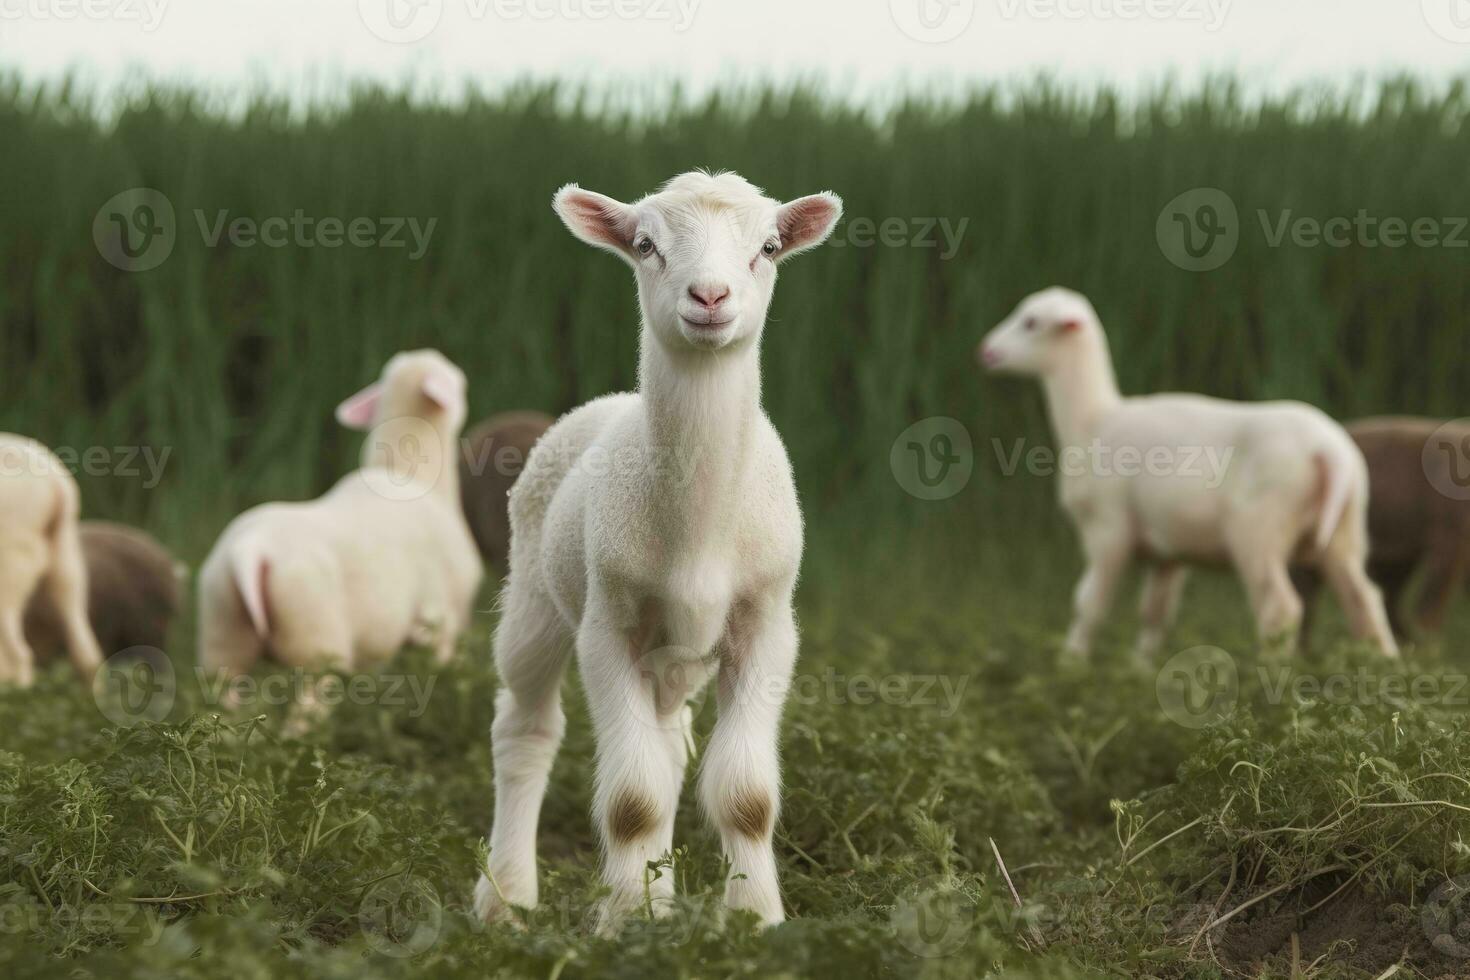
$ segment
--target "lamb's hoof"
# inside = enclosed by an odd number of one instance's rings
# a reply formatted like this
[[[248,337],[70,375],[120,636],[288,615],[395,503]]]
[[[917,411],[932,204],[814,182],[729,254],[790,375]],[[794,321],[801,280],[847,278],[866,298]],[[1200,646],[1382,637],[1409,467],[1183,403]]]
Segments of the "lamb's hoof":
[[[477,882],[474,892],[473,906],[476,919],[488,925],[503,922],[519,928],[522,924],[511,905],[505,900],[487,875],[482,874]],[[532,901],[526,908],[534,908],[536,902]]]

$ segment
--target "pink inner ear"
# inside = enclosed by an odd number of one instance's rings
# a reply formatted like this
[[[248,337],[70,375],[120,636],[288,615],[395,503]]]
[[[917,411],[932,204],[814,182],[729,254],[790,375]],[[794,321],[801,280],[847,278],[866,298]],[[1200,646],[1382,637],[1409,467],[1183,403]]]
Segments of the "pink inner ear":
[[[573,187],[565,190],[557,197],[557,210],[576,234],[593,243],[619,249],[629,248],[635,231],[631,209],[619,202],[603,195]]]
[[[341,403],[336,410],[336,417],[339,423],[348,428],[362,430],[370,428],[376,415],[381,396],[382,388],[381,383],[375,382]]]
[[[457,388],[450,379],[440,374],[429,374],[424,379],[422,385],[422,392],[429,400],[442,410],[448,410],[454,405],[461,400]]]
[[[841,213],[841,206],[831,196],[819,194],[800,198],[785,205],[779,210],[778,227],[783,250],[800,249],[817,243],[825,238]]]

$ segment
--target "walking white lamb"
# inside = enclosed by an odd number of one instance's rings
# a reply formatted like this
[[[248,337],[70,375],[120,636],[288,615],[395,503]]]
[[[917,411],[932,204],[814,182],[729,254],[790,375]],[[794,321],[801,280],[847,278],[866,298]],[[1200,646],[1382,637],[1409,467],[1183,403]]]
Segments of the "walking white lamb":
[[[1366,574],[1368,479],[1363,456],[1342,427],[1315,408],[1296,402],[1246,404],[1181,393],[1124,398],[1119,392],[1105,334],[1091,303],[1076,292],[1054,287],[1029,297],[984,339],[977,355],[990,370],[1038,377],[1044,386],[1051,423],[1059,444],[1061,503],[1079,532],[1088,565],[1075,593],[1075,617],[1066,641],[1068,651],[1084,656],[1109,607],[1119,580],[1134,557],[1149,562],[1142,598],[1139,653],[1152,654],[1162,645],[1177,605],[1187,564],[1231,563],[1238,572],[1251,599],[1259,633],[1264,641],[1295,640],[1303,609],[1287,570],[1294,561],[1320,568],[1338,595],[1355,635],[1397,654],[1380,594]]]
[[[202,668],[230,677],[245,672],[267,651],[285,665],[303,668],[367,669],[387,661],[408,642],[431,642],[441,663],[452,656],[458,636],[468,623],[483,569],[459,503],[457,438],[466,414],[465,379],[460,369],[434,350],[399,353],[389,361],[380,380],[341,404],[336,418],[349,428],[373,430],[363,450],[363,467],[342,478],[326,495],[308,502],[263,504],[240,515],[226,528],[203,565],[199,576],[199,657]]]
[[[784,919],[772,843],[779,793],[778,725],[798,647],[792,597],[802,550],[802,523],[787,455],[760,403],[759,345],[780,261],[823,242],[840,216],[841,201],[826,192],[779,204],[735,174],[693,172],[631,205],[570,185],[556,194],[553,207],[576,237],[624,258],[634,269],[642,313],[638,393],[603,396],[568,414],[542,437],[510,495],[511,558],[494,651],[501,681],[493,727],[495,809],[488,864],[475,890],[476,913],[488,922],[537,903],[535,825],[564,725],[559,691],[570,650],[574,647],[597,738],[593,814],[603,845],[603,878],[612,891],[600,910],[600,929],[607,932],[646,897],[656,914],[668,909],[673,876],[652,877],[646,866],[671,850],[674,819],[688,755],[688,699],[715,676],[719,718],[707,747],[699,786],[704,809],[718,829],[729,866],[725,902],[773,924]]]
[[[90,683],[104,658],[88,618],[86,565],[79,537],[80,494],[74,478],[54,454],[32,439],[0,432],[0,682],[28,688],[34,681],[35,654],[24,632],[25,613],[34,595],[43,595],[54,610],[71,661],[84,681]]]

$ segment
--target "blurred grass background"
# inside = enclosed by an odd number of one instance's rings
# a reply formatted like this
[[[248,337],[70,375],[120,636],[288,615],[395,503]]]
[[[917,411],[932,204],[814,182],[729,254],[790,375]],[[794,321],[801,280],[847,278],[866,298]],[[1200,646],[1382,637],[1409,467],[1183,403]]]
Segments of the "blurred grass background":
[[[0,427],[65,447],[145,445],[172,449],[157,492],[133,478],[82,476],[88,513],[142,522],[194,558],[228,517],[260,499],[314,496],[353,463],[359,437],[336,428],[330,409],[376,374],[393,350],[432,344],[466,367],[474,417],[522,406],[557,412],[634,382],[637,314],[631,279],[623,265],[574,241],[549,210],[552,191],[569,180],[629,200],[690,167],[735,169],[782,199],[830,187],[846,199],[846,218],[970,221],[952,259],[942,247],[827,247],[784,268],[765,342],[765,403],[792,452],[815,547],[826,554],[889,529],[957,541],[956,529],[1055,512],[1049,481],[1002,479],[994,439],[1051,442],[1036,386],[981,376],[971,356],[976,339],[1029,290],[1060,282],[1091,294],[1110,333],[1125,390],[1194,389],[1228,397],[1308,399],[1344,418],[1383,411],[1463,415],[1470,289],[1465,248],[1270,248],[1256,215],[1434,218],[1470,214],[1470,135],[1465,84],[1431,90],[1405,79],[1370,88],[1248,101],[1228,78],[1191,92],[1164,88],[1135,103],[1105,91],[1081,95],[1050,84],[975,89],[965,101],[902,100],[876,115],[817,90],[747,90],[635,109],[548,83],[433,105],[371,87],[315,109],[259,99],[227,112],[196,92],[149,86],[107,102],[68,86],[40,88],[0,78],[7,176],[0,188]],[[275,216],[437,220],[427,254],[413,262],[404,248],[208,247],[198,225],[222,212],[259,221]],[[977,472],[964,493],[939,504],[912,499],[889,473],[889,448],[902,429],[932,414],[959,418],[975,437]],[[1154,236],[1160,209],[1184,190],[1220,187],[1238,204],[1244,231],[1236,257],[1214,273],[1186,273],[1168,262]],[[105,262],[92,240],[92,222],[107,199],[134,186],[161,190],[177,213],[177,242],[169,259],[152,271],[128,273]]]

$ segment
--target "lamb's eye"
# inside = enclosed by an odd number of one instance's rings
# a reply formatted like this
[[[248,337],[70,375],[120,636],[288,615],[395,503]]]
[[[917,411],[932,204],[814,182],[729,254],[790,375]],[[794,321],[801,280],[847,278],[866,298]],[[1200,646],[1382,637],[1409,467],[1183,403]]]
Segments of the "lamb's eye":
[[[1024,328],[1029,331],[1035,330],[1037,326],[1037,320],[1033,317],[1026,320],[1024,324]]]
[[[636,247],[639,253],[644,256],[651,254],[654,250],[654,244],[650,237],[644,236],[638,242]]]
[[[768,257],[774,256],[778,249],[778,244],[774,241],[768,241],[763,245],[762,252],[763,254]]]

